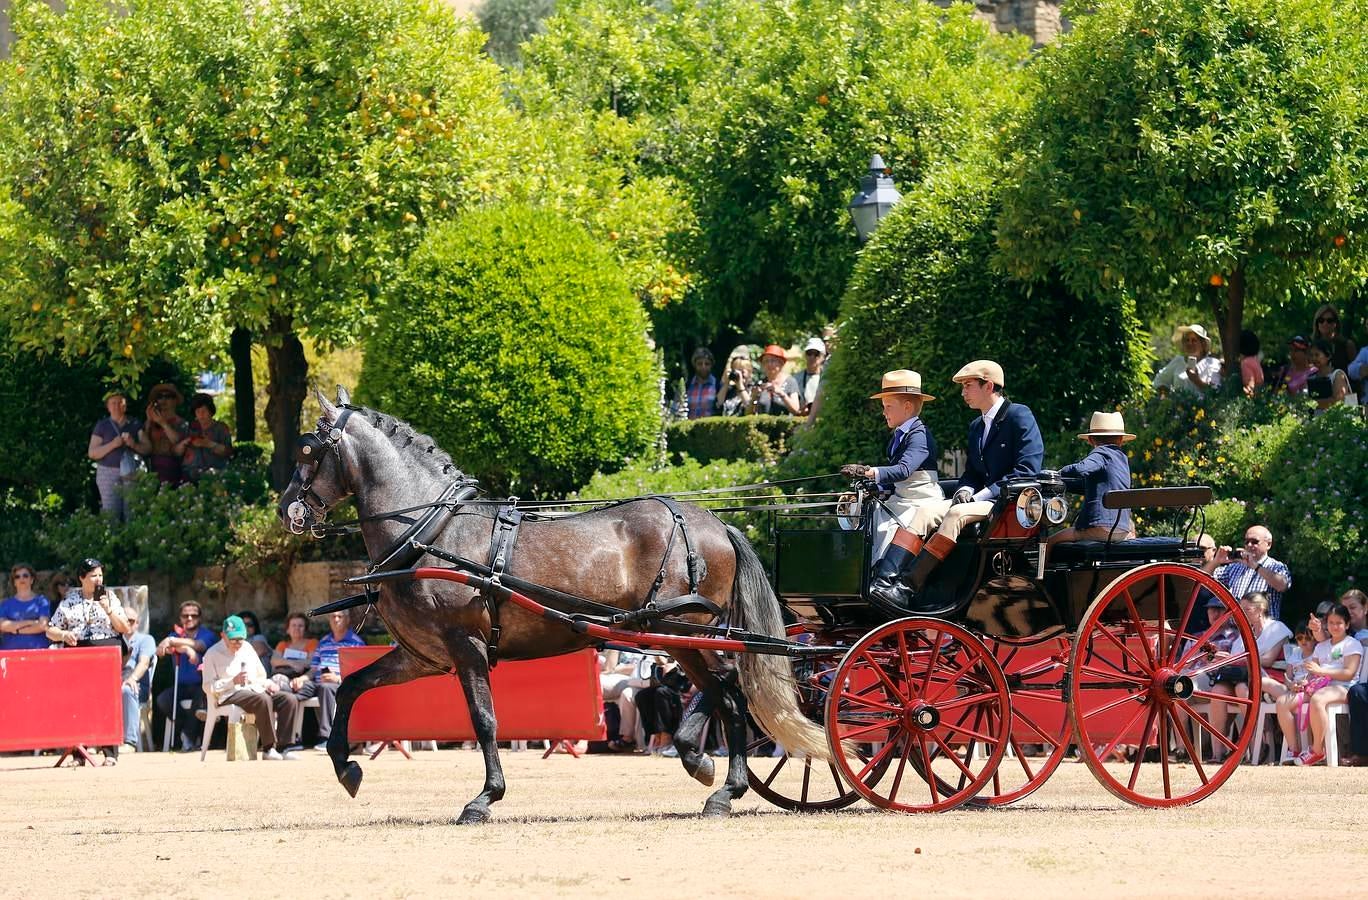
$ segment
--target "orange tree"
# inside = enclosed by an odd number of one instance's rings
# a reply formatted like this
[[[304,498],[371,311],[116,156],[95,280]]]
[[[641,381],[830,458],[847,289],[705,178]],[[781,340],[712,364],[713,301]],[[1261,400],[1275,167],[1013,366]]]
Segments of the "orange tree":
[[[1368,143],[1362,99],[1368,62],[1362,4],[1312,0],[1102,0],[1056,49],[1044,52],[1036,68],[1040,81],[1037,99],[1020,124],[1018,150],[999,221],[1000,254],[1011,274],[1028,280],[1060,276],[1079,294],[1126,289],[1146,303],[1204,301],[1218,324],[1228,364],[1234,362],[1245,312],[1276,307],[1290,298],[1331,296],[1363,276]]]
[[[502,140],[512,132],[513,116],[501,100],[498,68],[480,54],[483,35],[442,6],[411,0],[330,0],[326,3],[241,3],[236,0],[75,0],[59,15],[37,0],[15,2],[13,58],[0,65],[0,316],[21,348],[108,363],[116,380],[126,384],[161,353],[196,364],[225,346],[231,328],[249,328],[268,349],[270,380],[266,417],[275,443],[271,478],[278,487],[287,477],[308,376],[301,335],[326,345],[348,342],[372,323],[385,282],[432,221],[452,215],[491,193],[505,167]]]

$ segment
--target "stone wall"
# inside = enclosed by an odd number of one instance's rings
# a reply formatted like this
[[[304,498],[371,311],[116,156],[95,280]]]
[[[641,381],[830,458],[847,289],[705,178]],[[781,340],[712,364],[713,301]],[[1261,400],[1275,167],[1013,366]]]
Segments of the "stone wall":
[[[1012,32],[1022,33],[1031,38],[1037,48],[1056,41],[1060,35],[1069,30],[1069,23],[1061,16],[1059,0],[974,0],[976,15],[992,24],[997,31],[1005,33]],[[939,6],[946,7],[959,0],[932,0]]]

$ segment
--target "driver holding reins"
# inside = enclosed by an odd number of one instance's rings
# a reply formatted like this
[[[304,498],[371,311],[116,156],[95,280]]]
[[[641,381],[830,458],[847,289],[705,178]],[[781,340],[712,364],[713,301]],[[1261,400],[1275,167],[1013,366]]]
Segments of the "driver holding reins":
[[[1025,405],[1008,400],[1002,395],[1004,376],[1001,365],[991,360],[975,360],[962,367],[952,380],[960,385],[964,403],[981,414],[969,424],[966,466],[952,499],[922,504],[914,515],[910,531],[923,535],[935,530],[913,558],[910,554],[899,568],[895,581],[880,581],[871,586],[871,597],[909,609],[931,571],[948,557],[965,525],[989,518],[1006,479],[1038,477],[1044,459],[1043,441],[1033,413]]]
[[[922,391],[920,374],[910,370],[893,370],[883,376],[881,390],[869,399],[880,399],[885,421],[893,431],[887,447],[888,466],[870,467],[856,464],[842,467],[842,474],[874,481],[887,498],[877,503],[873,512],[874,544],[872,557],[876,560],[873,584],[887,590],[894,586],[900,570],[921,547],[925,532],[913,532],[912,523],[917,510],[923,503],[944,503],[944,495],[938,483],[936,441],[919,415],[924,403],[935,398]]]

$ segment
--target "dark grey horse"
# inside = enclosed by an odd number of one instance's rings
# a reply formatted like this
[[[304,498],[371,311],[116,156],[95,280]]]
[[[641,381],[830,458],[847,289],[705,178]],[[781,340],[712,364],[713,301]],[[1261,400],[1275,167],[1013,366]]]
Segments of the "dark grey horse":
[[[384,515],[434,502],[463,478],[450,456],[402,421],[372,410],[353,407],[340,388],[337,407],[318,394],[322,412],[317,433],[301,436],[297,456],[302,461],[278,503],[282,521],[309,528],[322,523],[333,506],[354,494],[368,555],[379,562],[402,550],[402,538],[424,511]],[[342,680],[328,748],[339,782],[354,796],[363,777],[359,763],[349,761],[348,718],[359,695],[372,688],[453,670],[460,681],[485,761],[486,775],[482,792],[464,807],[459,823],[484,822],[506,789],[496,746],[496,722],[489,682],[488,644],[491,624],[488,608],[467,586],[441,580],[384,582],[376,606],[397,646],[378,660]],[[526,581],[626,610],[640,608],[665,561],[661,599],[687,594],[689,587],[681,541],[671,542],[674,518],[662,502],[645,498],[552,520],[527,520],[521,525],[507,573]],[[740,654],[738,666],[711,652],[680,650],[672,653],[704,696],[674,736],[687,772],[706,784],[712,784],[712,765],[699,747],[711,713],[716,709],[726,729],[731,756],[726,781],[704,804],[704,815],[723,816],[746,790],[746,709],[792,754],[827,760],[830,754],[822,730],[801,715],[787,659],[774,655]],[[696,506],[679,504],[693,548],[705,566],[696,592],[726,611],[732,625],[778,637],[784,634],[779,606],[761,564],[743,535]],[[502,604],[498,659],[530,659],[562,654],[593,645],[594,639],[529,614],[515,604]],[[471,560],[486,561],[496,520],[489,505],[469,504],[440,519],[426,544]],[[446,565],[428,554],[405,565]]]

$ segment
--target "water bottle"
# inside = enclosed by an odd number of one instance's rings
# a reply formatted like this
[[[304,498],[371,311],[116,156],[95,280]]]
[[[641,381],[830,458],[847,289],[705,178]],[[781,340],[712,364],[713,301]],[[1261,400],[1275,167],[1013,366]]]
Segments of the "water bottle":
[[[1300,646],[1294,644],[1286,648],[1284,656],[1288,664],[1287,674],[1288,684],[1292,685],[1300,683],[1306,680],[1308,673],[1304,663],[1303,654]]]

